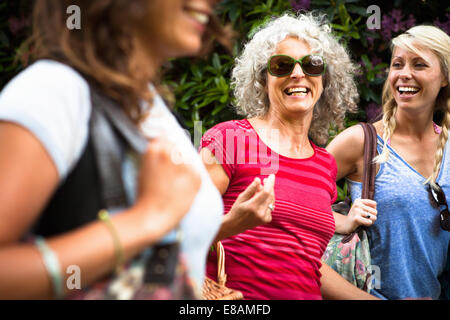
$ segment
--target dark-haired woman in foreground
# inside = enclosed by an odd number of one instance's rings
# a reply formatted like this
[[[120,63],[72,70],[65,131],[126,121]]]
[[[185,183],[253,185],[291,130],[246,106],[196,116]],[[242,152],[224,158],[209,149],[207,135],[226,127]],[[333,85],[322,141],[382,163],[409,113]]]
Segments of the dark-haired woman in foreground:
[[[158,0],[62,1],[38,0],[35,5],[33,18],[34,28],[33,42],[35,62],[12,80],[0,95],[0,271],[0,299],[61,298],[71,292],[66,288],[67,266],[76,265],[81,269],[82,288],[89,286],[113,271],[119,260],[127,261],[161,239],[178,225],[183,235],[182,250],[185,255],[190,277],[197,288],[201,288],[205,267],[205,256],[219,226],[222,207],[220,195],[214,187],[195,150],[153,86],[159,68],[168,58],[195,55],[200,51],[205,39],[220,31],[212,12],[212,0],[182,0],[170,1]],[[89,121],[92,109],[90,98],[91,88],[115,100],[135,126],[152,139],[143,157],[126,151],[121,171],[127,195],[133,205],[111,215],[112,228],[95,219],[60,233],[59,225],[48,232],[37,232],[40,242],[29,244],[20,241],[47,212],[49,203],[53,203],[55,193],[78,166],[89,139]],[[66,10],[69,5],[78,5],[81,10],[81,30],[66,28]],[[180,152],[186,161],[175,163],[172,156]],[[85,214],[83,204],[85,199],[80,199],[80,214]],[[83,186],[68,196],[74,196],[88,186]],[[57,215],[66,215],[65,210],[61,210]]]

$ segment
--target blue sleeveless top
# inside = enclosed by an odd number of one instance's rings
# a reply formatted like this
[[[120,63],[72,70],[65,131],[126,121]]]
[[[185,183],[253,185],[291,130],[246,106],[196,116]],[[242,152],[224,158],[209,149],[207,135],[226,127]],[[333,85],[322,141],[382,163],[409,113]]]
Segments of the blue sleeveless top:
[[[373,266],[377,266],[379,271],[379,281],[370,294],[386,299],[394,299],[428,297],[438,300],[441,290],[438,278],[445,270],[450,241],[450,232],[441,229],[439,210],[430,205],[427,186],[422,183],[427,180],[389,146],[388,147],[390,154],[387,162],[381,164],[375,180],[375,198],[378,214],[376,222],[367,229]],[[449,144],[447,140],[440,172],[436,181],[445,192],[448,203],[450,204],[450,189]],[[362,183],[347,179],[352,199],[361,198]],[[377,144],[378,154],[382,151],[383,140],[378,135]]]

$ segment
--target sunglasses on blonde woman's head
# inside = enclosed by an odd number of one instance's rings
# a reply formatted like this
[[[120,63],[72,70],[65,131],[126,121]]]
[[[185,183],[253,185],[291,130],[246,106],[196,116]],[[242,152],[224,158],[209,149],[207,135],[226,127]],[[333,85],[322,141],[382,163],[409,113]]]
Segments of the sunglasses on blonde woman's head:
[[[435,182],[436,187],[434,188],[430,186],[432,185],[428,185],[428,189],[431,195],[433,200],[438,207],[439,207],[440,213],[440,225],[443,230],[450,231],[450,214],[445,194],[441,187],[436,183]]]
[[[278,77],[282,77],[287,76],[291,74],[295,67],[296,63],[299,63],[304,73],[309,76],[320,76],[324,74],[326,66],[325,62],[322,56],[314,54],[310,54],[303,57],[298,60],[290,56],[286,55],[273,55],[269,60],[267,65],[268,71],[272,76]]]

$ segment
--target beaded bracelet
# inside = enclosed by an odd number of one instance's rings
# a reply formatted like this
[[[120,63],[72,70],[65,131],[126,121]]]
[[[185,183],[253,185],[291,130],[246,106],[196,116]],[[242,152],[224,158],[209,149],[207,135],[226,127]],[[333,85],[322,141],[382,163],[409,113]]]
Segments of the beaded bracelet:
[[[124,254],[123,250],[118,233],[116,229],[111,221],[110,216],[107,210],[103,209],[99,211],[98,216],[99,220],[103,222],[109,230],[113,240],[115,250],[116,264],[115,269],[117,274],[118,273],[122,270],[122,268],[124,261]]]
[[[59,260],[54,252],[47,244],[43,237],[37,236],[34,241],[34,243],[40,252],[47,272],[50,278],[53,290],[53,294],[56,299],[60,299],[63,298],[64,294],[63,282]]]

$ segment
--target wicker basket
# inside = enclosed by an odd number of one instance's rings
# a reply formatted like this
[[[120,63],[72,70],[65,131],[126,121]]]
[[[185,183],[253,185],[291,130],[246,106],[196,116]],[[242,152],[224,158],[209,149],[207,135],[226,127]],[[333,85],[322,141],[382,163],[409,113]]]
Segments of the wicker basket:
[[[218,267],[218,272],[217,276],[218,282],[206,277],[203,285],[202,298],[205,300],[242,300],[243,296],[242,292],[229,288],[225,286],[226,282],[225,263],[225,252],[221,242],[217,242],[216,247],[217,251]]]

